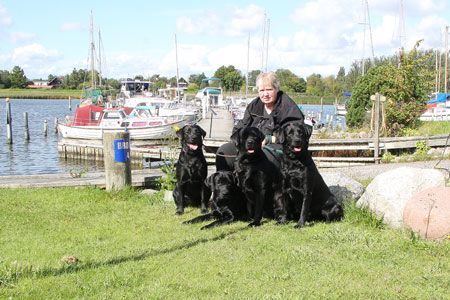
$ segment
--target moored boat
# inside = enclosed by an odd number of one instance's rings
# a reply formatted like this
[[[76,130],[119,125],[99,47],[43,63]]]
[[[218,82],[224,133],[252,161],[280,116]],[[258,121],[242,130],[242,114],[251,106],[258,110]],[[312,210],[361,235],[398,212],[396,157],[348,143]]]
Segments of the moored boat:
[[[150,108],[146,109],[142,107],[138,111],[136,110],[129,112],[130,108],[105,108],[93,105],[88,105],[77,108],[73,120],[67,119],[65,123],[57,123],[58,131],[61,136],[65,138],[86,139],[102,139],[103,132],[114,132],[129,131],[131,140],[140,140],[161,139],[166,138],[175,133],[175,128],[184,126],[187,122],[184,118],[177,118],[176,116],[168,117],[158,117],[151,114]],[[128,117],[127,111],[130,115]]]
[[[435,97],[431,98],[427,103],[427,108],[421,115],[419,119],[422,121],[450,121],[450,93],[438,93]]]

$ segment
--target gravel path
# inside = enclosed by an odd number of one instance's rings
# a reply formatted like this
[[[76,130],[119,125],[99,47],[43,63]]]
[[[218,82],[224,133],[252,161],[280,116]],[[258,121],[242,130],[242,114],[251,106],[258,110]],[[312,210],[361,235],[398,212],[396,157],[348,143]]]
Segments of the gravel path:
[[[333,172],[340,172],[355,180],[359,180],[372,179],[381,173],[394,169],[405,166],[409,167],[425,169],[431,169],[435,167],[439,160],[434,160],[432,161],[423,161],[404,163],[397,163],[377,164],[361,166],[340,167],[334,168],[320,168],[320,171]],[[441,160],[438,167],[447,169],[448,171],[442,170],[446,175],[449,180],[450,164],[450,160]]]

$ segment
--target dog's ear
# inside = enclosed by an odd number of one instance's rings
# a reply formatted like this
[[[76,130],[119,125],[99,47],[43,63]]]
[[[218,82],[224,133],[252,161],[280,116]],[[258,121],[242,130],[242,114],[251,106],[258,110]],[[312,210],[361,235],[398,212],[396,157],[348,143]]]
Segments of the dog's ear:
[[[258,136],[262,143],[263,140],[264,142],[265,137],[266,136],[262,133],[263,132],[258,129]]]
[[[284,126],[282,127],[278,126],[273,132],[276,137],[276,141],[281,144],[283,143],[285,139]]]
[[[184,130],[186,126],[183,126],[183,127],[179,129],[176,131],[176,135],[181,139],[183,139],[184,134]]]
[[[305,131],[306,135],[308,139],[308,141],[311,136],[313,131],[313,126],[312,126],[308,124],[303,124]]]
[[[199,129],[203,138],[206,136],[206,132],[205,129],[204,131],[202,127],[201,129],[201,127],[197,125],[197,126]]]
[[[204,184],[205,182],[206,187],[210,189],[212,191],[214,190],[214,186],[215,178],[217,174],[217,173],[218,172],[214,173],[205,179]]]
[[[232,142],[236,145],[236,148],[239,144],[240,137],[240,133],[242,129],[243,128],[240,128],[236,129],[233,133],[230,138]]]

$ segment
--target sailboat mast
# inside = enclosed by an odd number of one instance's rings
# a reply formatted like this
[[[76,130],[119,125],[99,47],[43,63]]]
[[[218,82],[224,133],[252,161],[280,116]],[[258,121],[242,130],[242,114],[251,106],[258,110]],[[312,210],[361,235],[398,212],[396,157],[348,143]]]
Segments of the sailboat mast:
[[[247,60],[247,65],[246,82],[246,102],[248,99],[248,90],[249,74],[249,60],[250,44],[250,32],[248,35],[248,43]]]
[[[446,26],[445,31],[445,64],[444,81],[444,90],[446,94],[447,92],[447,88],[448,68],[448,32],[449,26]]]
[[[101,88],[102,84],[102,69],[101,64],[102,60],[101,53],[102,43],[100,30],[100,28],[98,32],[99,36],[99,85]]]
[[[93,20],[92,11],[91,9],[90,20],[90,29],[91,47],[91,70],[92,88],[96,88],[95,71],[94,59],[95,55],[94,37],[93,30]]]
[[[266,61],[265,68],[265,72],[267,72],[268,57],[269,41],[270,22],[270,17],[267,21],[267,33],[266,50],[266,57],[265,55]]]
[[[266,18],[266,13],[264,13],[263,25],[262,36],[262,49],[261,66],[261,72],[264,72],[264,59],[265,41],[265,36]]]
[[[176,33],[174,34],[175,40],[175,45],[176,63],[176,82],[177,80],[176,87],[177,87],[176,92],[176,97],[178,101],[180,100],[179,97],[179,75],[178,62],[177,45],[177,40]]]

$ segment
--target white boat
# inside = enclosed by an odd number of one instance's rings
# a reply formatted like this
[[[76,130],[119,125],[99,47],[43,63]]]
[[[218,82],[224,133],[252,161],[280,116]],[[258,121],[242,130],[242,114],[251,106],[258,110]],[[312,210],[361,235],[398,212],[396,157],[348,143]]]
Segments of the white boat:
[[[163,139],[175,134],[175,128],[183,126],[188,123],[185,119],[174,116],[170,117],[159,117],[152,115],[151,110],[142,107],[131,112],[129,116],[127,114],[127,108],[105,108],[93,105],[88,105],[77,108],[73,120],[66,119],[66,123],[57,123],[58,131],[61,136],[65,138],[86,139],[102,139],[104,132],[119,132],[128,131],[130,134],[130,139],[135,140]]]
[[[437,93],[435,97],[429,100],[427,104],[427,108],[425,112],[421,114],[419,119],[422,121],[450,121],[450,93]]]

